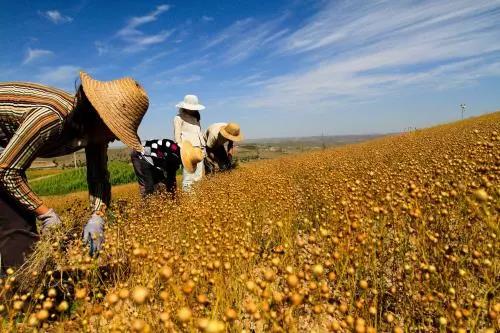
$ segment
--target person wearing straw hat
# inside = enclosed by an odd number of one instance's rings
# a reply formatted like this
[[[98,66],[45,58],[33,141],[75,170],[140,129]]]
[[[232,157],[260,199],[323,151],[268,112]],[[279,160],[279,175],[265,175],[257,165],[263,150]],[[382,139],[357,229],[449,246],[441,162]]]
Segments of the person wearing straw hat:
[[[243,136],[240,130],[240,126],[236,123],[215,123],[208,127],[207,131],[205,132],[206,152],[207,155],[205,159],[205,171],[207,174],[216,172],[217,171],[224,171],[229,170],[233,167],[233,163],[232,159],[234,155],[235,151],[234,143],[242,140]]]
[[[34,193],[27,182],[25,172],[36,158],[49,158],[66,155],[84,148],[86,153],[87,177],[91,207],[91,216],[83,229],[83,240],[90,248],[91,256],[99,252],[104,238],[104,212],[110,201],[110,185],[107,164],[107,151],[108,143],[118,139],[134,150],[142,151],[142,145],[136,132],[149,105],[149,99],[144,89],[134,80],[128,77],[110,81],[97,81],[85,72],[80,72],[81,83],[78,87],[75,97],[59,89],[33,83],[13,82],[0,83],[0,144],[4,149],[0,155],[0,254],[2,262],[2,269],[21,265],[39,237],[36,225],[36,217],[41,223],[41,233],[49,233],[61,223],[60,217]]]
[[[194,95],[186,95],[183,101],[178,103],[176,106],[178,109],[178,113],[174,118],[174,139],[176,143],[181,144],[185,141],[189,142],[194,147],[200,148],[204,155],[205,144],[205,140],[201,130],[200,119],[200,111],[206,107],[199,103],[198,97]],[[203,159],[197,165],[191,173],[187,168],[183,168],[183,176],[182,185],[183,191],[190,191],[193,184],[194,183],[202,179],[203,173]]]
[[[196,166],[204,157],[200,148],[194,148],[189,142],[184,141],[181,149],[173,140],[165,139],[160,140],[149,140],[144,144],[142,152],[132,151],[131,158],[135,173],[137,177],[142,197],[145,197],[159,191],[162,185],[166,186],[166,191],[174,197],[176,190],[176,172],[182,162],[183,166],[192,173]]]

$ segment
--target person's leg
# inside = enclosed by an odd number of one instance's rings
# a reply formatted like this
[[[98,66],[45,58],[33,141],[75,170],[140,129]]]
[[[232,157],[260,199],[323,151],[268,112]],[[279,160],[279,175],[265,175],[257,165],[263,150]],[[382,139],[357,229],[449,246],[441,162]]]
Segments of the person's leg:
[[[154,193],[161,192],[165,192],[166,190],[166,180],[165,175],[163,171],[157,168],[153,168],[152,172],[153,176],[154,186]]]
[[[178,164],[169,165],[165,173],[165,184],[168,192],[175,196],[176,188],[177,188],[176,177],[176,173],[178,169]]]
[[[18,206],[4,194],[0,191],[0,258],[1,270],[4,271],[10,267],[18,267],[22,265],[27,257],[32,251],[33,246],[39,238],[36,228],[36,218],[34,214],[26,211]]]
[[[186,192],[190,192],[192,185],[194,181],[195,174],[194,173],[190,173],[184,168],[183,168],[182,187],[183,191]]]
[[[203,176],[204,162],[203,160],[197,164],[196,169],[194,173],[194,181],[197,182],[201,180]]]
[[[139,156],[140,156],[138,152],[134,151],[131,154],[131,159],[134,171],[136,175],[138,182],[141,196],[145,196],[145,175],[143,170],[142,161]]]
[[[150,164],[142,158],[140,158],[140,153],[132,153],[132,162],[134,166],[134,170],[138,179],[140,187],[141,193],[143,197],[154,193],[155,186],[154,173],[155,168]]]
[[[204,168],[204,160],[206,157],[206,152],[205,148],[201,148],[203,152],[203,159],[197,164],[193,173],[190,173],[183,169],[183,191],[188,192],[190,191],[193,183],[201,180],[203,176]]]

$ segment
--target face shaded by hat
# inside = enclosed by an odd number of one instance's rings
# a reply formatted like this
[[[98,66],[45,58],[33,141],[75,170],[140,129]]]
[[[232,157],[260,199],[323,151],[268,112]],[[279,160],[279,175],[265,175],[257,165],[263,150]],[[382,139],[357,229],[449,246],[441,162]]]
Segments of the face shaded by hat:
[[[140,139],[137,133],[138,128],[149,106],[149,99],[144,89],[133,79],[128,77],[110,81],[99,81],[94,79],[86,73],[82,71],[80,77],[85,94],[92,105],[96,110],[98,114],[108,128],[112,131],[115,136],[129,147],[137,151],[142,151],[142,147]]]

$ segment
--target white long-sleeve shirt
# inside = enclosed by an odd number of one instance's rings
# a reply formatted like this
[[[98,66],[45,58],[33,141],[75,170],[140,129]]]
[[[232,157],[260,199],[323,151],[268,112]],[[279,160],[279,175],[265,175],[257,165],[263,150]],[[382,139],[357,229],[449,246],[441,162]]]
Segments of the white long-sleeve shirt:
[[[227,125],[227,123],[214,123],[208,127],[204,137],[206,144],[207,148],[213,148],[224,145],[226,142],[231,141],[220,135],[219,136],[221,128]]]
[[[174,118],[174,140],[180,145],[184,140],[188,140],[195,147],[205,147],[205,140],[201,128],[200,122],[197,117],[195,111],[188,111],[181,109],[178,114]]]

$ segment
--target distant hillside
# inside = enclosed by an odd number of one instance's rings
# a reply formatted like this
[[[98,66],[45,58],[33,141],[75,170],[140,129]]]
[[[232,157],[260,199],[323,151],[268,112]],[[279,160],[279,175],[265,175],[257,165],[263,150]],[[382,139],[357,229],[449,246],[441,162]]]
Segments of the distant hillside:
[[[304,151],[318,149],[322,149],[327,147],[336,146],[366,141],[383,135],[378,134],[370,135],[351,135],[329,136],[296,137],[284,138],[269,138],[246,140],[238,144],[238,158],[243,162],[250,160],[261,159],[271,159],[282,155]],[[85,154],[83,149],[75,154],[75,158],[72,154],[51,159],[36,159],[31,168],[49,168],[53,167],[66,168],[70,168],[74,167],[75,161],[77,166],[81,166],[85,165]],[[125,147],[109,148],[108,153],[109,161],[116,161],[129,162],[130,149]]]

